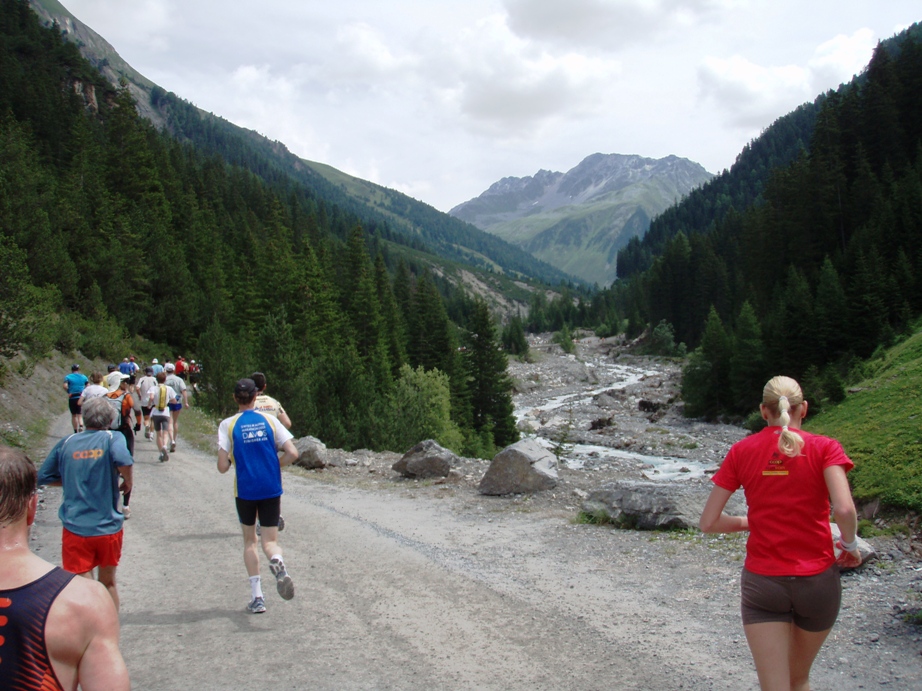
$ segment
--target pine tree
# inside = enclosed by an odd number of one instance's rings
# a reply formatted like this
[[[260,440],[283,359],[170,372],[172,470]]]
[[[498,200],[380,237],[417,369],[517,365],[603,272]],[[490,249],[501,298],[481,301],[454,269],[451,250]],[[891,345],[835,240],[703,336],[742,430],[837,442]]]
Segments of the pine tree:
[[[467,346],[467,370],[470,383],[473,426],[478,433],[489,432],[496,446],[502,448],[518,440],[519,436],[515,420],[511,395],[512,384],[506,372],[507,359],[498,342],[496,326],[487,305],[481,298],[475,302],[475,307],[466,340]]]
[[[713,418],[726,408],[730,400],[730,366],[731,344],[716,309],[711,308],[700,346],[693,352],[683,373],[682,390],[686,414],[692,417],[704,417]]]
[[[737,412],[744,413],[752,409],[754,403],[760,400],[761,390],[768,376],[765,360],[765,351],[762,336],[762,330],[755,311],[747,300],[742,307],[737,321],[732,350],[729,375],[731,398],[731,408]]]
[[[884,305],[879,293],[879,275],[875,273],[863,252],[859,251],[856,257],[847,292],[849,299],[849,325],[847,331],[851,338],[851,348],[859,357],[868,358],[877,347],[884,325]]]
[[[814,322],[813,299],[809,286],[802,272],[792,265],[788,271],[786,281],[778,287],[777,291],[781,307],[779,331],[768,332],[769,345],[779,372],[799,380],[808,366],[817,362],[817,356],[814,340]]]
[[[410,345],[408,349],[411,367],[421,366],[427,369],[439,369],[451,378],[453,373],[453,340],[445,307],[429,273],[425,271],[418,279],[413,301],[412,318],[410,326]]]
[[[527,356],[529,349],[529,345],[525,335],[522,319],[517,315],[513,315],[504,328],[502,334],[502,340],[503,348],[508,352],[514,355],[521,357]]]
[[[379,252],[376,256],[374,268],[375,285],[383,323],[385,341],[394,376],[397,377],[407,358],[406,353],[406,328],[402,314],[395,298],[382,254]]]
[[[841,356],[848,348],[848,335],[847,330],[848,316],[848,302],[837,272],[831,260],[827,257],[821,266],[814,304],[814,333],[819,362],[826,362]]]

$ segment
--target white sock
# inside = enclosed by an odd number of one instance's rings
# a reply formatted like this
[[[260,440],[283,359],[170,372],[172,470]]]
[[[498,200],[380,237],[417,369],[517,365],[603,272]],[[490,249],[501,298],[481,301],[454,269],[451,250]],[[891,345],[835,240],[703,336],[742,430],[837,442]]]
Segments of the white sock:
[[[261,587],[261,576],[252,576],[254,577],[249,577],[252,599],[264,597]]]

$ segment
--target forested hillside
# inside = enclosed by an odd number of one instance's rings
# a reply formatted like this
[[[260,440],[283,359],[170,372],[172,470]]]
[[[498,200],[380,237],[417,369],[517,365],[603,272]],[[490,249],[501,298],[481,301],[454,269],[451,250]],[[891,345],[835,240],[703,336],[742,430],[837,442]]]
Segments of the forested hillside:
[[[811,138],[817,114],[827,96],[821,95],[812,103],[804,104],[791,113],[779,118],[755,140],[745,146],[732,167],[688,194],[681,202],[670,207],[652,220],[649,229],[644,235],[633,238],[617,255],[617,274],[619,278],[627,278],[650,268],[654,257],[662,254],[667,242],[681,231],[687,236],[711,230],[733,209],[742,210],[759,201],[764,188],[774,170],[788,165],[804,151]]]
[[[111,359],[151,347],[134,335],[153,341],[168,352],[195,353],[205,366],[205,388],[200,400],[217,412],[228,410],[233,381],[259,368],[267,374],[273,393],[286,403],[299,435],[311,434],[335,446],[399,449],[430,436],[469,454],[486,453],[517,438],[498,333],[485,302],[471,300],[428,271],[424,244],[414,248],[390,243],[386,232],[367,233],[349,210],[325,202],[286,176],[259,175],[159,132],[139,116],[127,88],[113,89],[55,28],[43,28],[25,0],[0,0],[0,344],[6,357],[22,349],[35,358],[53,347]]]
[[[31,0],[30,4],[48,27],[55,21],[64,29],[67,38],[78,45],[82,54],[114,84],[123,83],[136,99],[139,112],[159,129],[165,129],[182,142],[189,142],[204,155],[217,155],[227,162],[250,171],[270,185],[287,184],[306,189],[317,199],[354,217],[372,234],[378,234],[396,243],[430,252],[445,259],[447,264],[459,262],[514,279],[527,278],[554,284],[571,280],[566,274],[492,235],[399,192],[349,176],[327,166],[303,160],[290,152],[282,142],[272,141],[257,132],[245,129],[199,108],[156,85],[125,62],[107,41],[77,19],[56,0]],[[505,281],[503,287],[507,289],[512,281]]]
[[[689,414],[710,416],[749,412],[769,374],[784,373],[805,381],[815,405],[844,396],[842,381],[879,348],[893,343],[922,312],[922,27],[917,24],[878,46],[864,74],[781,120],[741,154],[736,165],[656,220],[645,241],[634,243],[622,266],[629,277],[594,295],[582,294],[576,305],[535,295],[529,317],[529,328],[593,326],[601,333],[639,334],[647,325],[659,352],[679,352],[677,342],[694,348],[686,374],[683,392]]]

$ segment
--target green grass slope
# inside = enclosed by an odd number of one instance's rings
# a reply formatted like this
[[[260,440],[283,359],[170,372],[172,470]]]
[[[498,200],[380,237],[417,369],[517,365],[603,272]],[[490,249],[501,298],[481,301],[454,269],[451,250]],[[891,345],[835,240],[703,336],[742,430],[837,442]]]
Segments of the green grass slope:
[[[855,498],[861,502],[877,498],[888,506],[922,512],[922,329],[905,341],[888,350],[879,358],[870,361],[864,365],[867,378],[851,388],[852,392],[843,403],[806,422],[805,429],[837,438],[857,467],[849,474]]]

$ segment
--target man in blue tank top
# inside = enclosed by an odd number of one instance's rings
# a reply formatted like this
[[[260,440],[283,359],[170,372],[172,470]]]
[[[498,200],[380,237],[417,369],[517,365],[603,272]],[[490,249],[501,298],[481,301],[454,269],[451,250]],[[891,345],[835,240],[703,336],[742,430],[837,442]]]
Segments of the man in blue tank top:
[[[299,454],[292,441],[293,435],[274,417],[254,410],[258,390],[252,379],[242,379],[235,385],[234,398],[238,405],[238,413],[220,423],[218,434],[218,469],[222,474],[235,467],[236,504],[244,541],[244,560],[250,583],[252,599],[246,608],[252,613],[261,613],[266,611],[261,585],[256,526],[257,517],[261,526],[261,539],[263,552],[270,561],[269,568],[276,580],[278,593],[286,600],[293,598],[295,588],[282,559],[282,551],[278,544],[278,530],[282,489],[281,467],[297,460]]]
[[[37,508],[36,470],[30,459],[18,450],[0,445],[0,553],[4,554],[0,562],[0,689],[73,689],[77,688],[122,691],[130,688],[129,676],[119,648],[119,621],[115,607],[104,586],[90,579],[78,578],[33,554],[29,547],[29,530],[34,521]]]
[[[88,382],[88,378],[80,372],[80,364],[73,364],[71,368],[71,373],[64,377],[64,389],[68,395],[68,400],[69,408],[72,418],[72,426],[75,433],[83,430],[83,422],[81,412],[81,407],[79,400]]]

